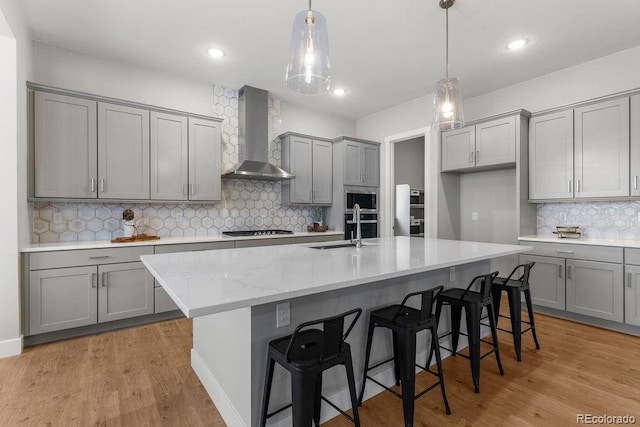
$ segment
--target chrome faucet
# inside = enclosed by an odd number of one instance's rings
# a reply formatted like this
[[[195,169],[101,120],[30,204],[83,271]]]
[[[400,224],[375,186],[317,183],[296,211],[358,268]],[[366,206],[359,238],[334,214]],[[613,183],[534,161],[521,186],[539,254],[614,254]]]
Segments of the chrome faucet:
[[[361,228],[360,207],[358,203],[353,206],[353,217],[352,221],[356,223],[356,239],[351,238],[351,243],[355,244],[356,248],[361,248],[362,246]]]

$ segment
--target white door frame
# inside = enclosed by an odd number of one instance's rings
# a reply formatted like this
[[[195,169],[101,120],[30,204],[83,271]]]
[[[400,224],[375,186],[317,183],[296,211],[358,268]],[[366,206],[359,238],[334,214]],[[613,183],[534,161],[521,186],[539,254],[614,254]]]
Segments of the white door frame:
[[[406,140],[423,137],[425,142],[424,159],[425,220],[425,237],[437,237],[437,183],[439,167],[438,156],[439,151],[437,134],[431,132],[432,127],[428,126],[385,137],[382,145],[381,158],[381,179],[380,198],[381,214],[379,218],[379,236],[393,236],[394,215],[395,171],[395,144]]]

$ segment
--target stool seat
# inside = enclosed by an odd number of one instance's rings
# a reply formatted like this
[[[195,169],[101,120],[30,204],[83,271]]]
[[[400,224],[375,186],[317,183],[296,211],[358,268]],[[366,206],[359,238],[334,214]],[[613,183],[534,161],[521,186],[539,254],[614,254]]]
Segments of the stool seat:
[[[469,303],[474,304],[481,303],[485,297],[481,294],[477,292],[458,288],[451,288],[443,291],[438,297],[439,300],[450,302],[461,303]]]
[[[372,311],[369,316],[368,333],[365,356],[363,381],[358,402],[361,406],[364,395],[366,381],[370,380],[402,399],[403,404],[404,426],[413,427],[415,400],[425,393],[439,385],[447,414],[451,412],[446,396],[440,354],[436,341],[437,333],[437,321],[432,312],[434,298],[444,288],[440,286],[426,291],[410,293],[403,299],[402,303],[383,307]],[[383,327],[391,330],[393,335],[393,357],[370,366],[369,362],[372,344],[373,335],[375,327]],[[429,366],[420,366],[415,363],[416,355],[416,337],[418,332],[428,329],[431,333],[431,347],[436,349],[437,372],[432,371]],[[391,361],[394,361],[394,371],[396,379],[396,385],[401,385],[401,395],[367,374],[369,371]],[[437,377],[437,381],[419,393],[415,392],[415,382],[416,366],[428,373]],[[407,302],[410,298],[421,296],[420,309],[407,306]]]
[[[350,346],[345,341],[363,311],[359,308],[338,315],[300,324],[291,335],[269,341],[262,407],[261,426],[264,427],[268,418],[290,407],[292,408],[292,427],[309,427],[313,423],[318,427],[320,422],[321,400],[323,400],[359,427],[358,405]],[[347,414],[322,395],[322,372],[338,365],[344,365],[352,403],[353,417]],[[276,362],[289,372],[291,377],[291,387],[292,403],[270,413],[268,409],[275,365]],[[344,333],[345,317],[355,316]],[[322,329],[312,327],[322,324]]]

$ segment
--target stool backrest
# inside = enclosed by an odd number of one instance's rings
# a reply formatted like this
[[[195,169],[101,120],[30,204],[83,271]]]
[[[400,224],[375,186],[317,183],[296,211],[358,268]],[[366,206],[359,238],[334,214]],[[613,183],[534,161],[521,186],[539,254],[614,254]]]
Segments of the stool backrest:
[[[515,267],[508,277],[507,276],[507,281],[511,279],[516,273],[518,271],[522,269],[522,274],[517,280],[523,283],[523,284],[527,284],[529,282],[529,278],[531,269],[535,264],[535,262],[528,262],[530,263],[521,264]]]
[[[323,349],[320,361],[326,360],[336,356],[342,352],[344,342],[355,325],[362,312],[362,309],[358,308],[333,316],[311,321],[300,324],[295,330],[290,340],[285,353],[286,360],[290,361],[290,353],[299,333],[310,327],[322,324],[324,334]],[[346,331],[344,331],[345,318],[352,315],[355,315]]]
[[[463,297],[470,291],[473,286],[479,283],[480,288],[478,292],[480,293],[483,300],[490,298],[492,284],[493,280],[497,277],[499,271],[495,271],[484,275],[480,275],[473,278],[471,282],[468,286],[463,294]]]
[[[437,296],[444,288],[444,286],[438,286],[427,290],[411,293],[406,295],[397,311],[392,319],[395,322],[397,318],[402,312],[405,307],[408,300],[413,297],[417,296],[421,296],[420,311],[419,321],[423,321],[427,320],[433,316],[433,304]]]

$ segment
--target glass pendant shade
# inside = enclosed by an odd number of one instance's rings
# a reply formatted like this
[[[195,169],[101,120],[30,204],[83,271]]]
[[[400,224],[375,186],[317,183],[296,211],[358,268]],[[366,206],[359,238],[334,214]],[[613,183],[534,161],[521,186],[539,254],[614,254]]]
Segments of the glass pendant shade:
[[[292,32],[291,49],[291,56],[286,73],[286,86],[300,94],[313,95],[327,92],[331,86],[331,80],[327,24],[325,18],[321,13],[310,10],[306,10],[299,13],[295,16]]]
[[[434,115],[433,126],[438,127],[440,131],[446,131],[460,128],[464,126],[464,119],[462,105],[462,98],[460,88],[460,82],[458,78],[446,78],[438,81],[435,94],[434,103]]]

